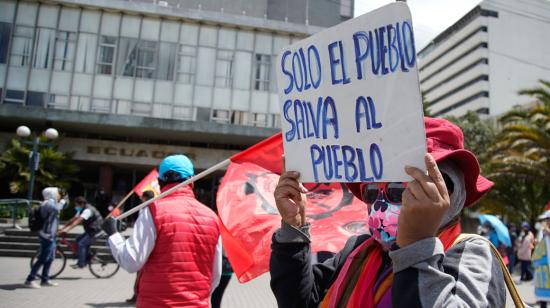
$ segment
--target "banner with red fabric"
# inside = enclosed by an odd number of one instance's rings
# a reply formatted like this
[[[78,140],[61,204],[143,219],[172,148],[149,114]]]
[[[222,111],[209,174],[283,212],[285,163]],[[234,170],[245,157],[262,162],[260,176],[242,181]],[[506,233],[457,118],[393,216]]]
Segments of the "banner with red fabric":
[[[281,134],[277,134],[232,157],[231,162],[219,188],[217,196],[217,207],[222,226],[222,237],[225,251],[240,282],[246,282],[268,271],[269,265],[271,237],[274,231],[280,227],[281,221],[273,196],[282,168],[282,157],[283,151]],[[307,195],[308,202],[306,212],[307,219],[311,224],[312,252],[324,251],[337,252],[342,249],[346,241],[350,236],[367,232],[367,209],[364,203],[354,197],[343,183],[307,183],[303,185],[310,191]]]
[[[160,192],[160,187],[158,181],[158,177],[159,175],[157,169],[155,168],[134,187],[133,191],[140,197],[142,196],[143,192],[149,190],[153,191],[155,196],[156,196],[161,193]]]

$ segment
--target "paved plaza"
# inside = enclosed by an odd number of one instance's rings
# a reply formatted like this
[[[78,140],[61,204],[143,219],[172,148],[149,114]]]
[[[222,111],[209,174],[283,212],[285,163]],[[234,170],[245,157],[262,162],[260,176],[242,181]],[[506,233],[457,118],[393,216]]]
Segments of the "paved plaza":
[[[22,283],[29,271],[29,260],[25,258],[18,258],[0,257],[0,307],[20,308],[47,307],[61,308],[88,307],[134,307],[125,302],[125,298],[130,298],[135,275],[128,273],[121,269],[116,275],[108,279],[98,279],[92,276],[88,269],[76,270],[67,266],[63,273],[55,281],[59,283],[59,287],[37,289],[39,290],[23,288]],[[240,285],[233,275],[223,298],[222,308],[254,308],[258,307],[265,308],[276,307],[276,302],[269,288],[269,275],[266,274],[248,283]],[[529,282],[518,285],[521,294],[528,304],[534,304],[533,283]],[[509,298],[507,307],[513,307]],[[515,277],[516,282],[519,277]]]

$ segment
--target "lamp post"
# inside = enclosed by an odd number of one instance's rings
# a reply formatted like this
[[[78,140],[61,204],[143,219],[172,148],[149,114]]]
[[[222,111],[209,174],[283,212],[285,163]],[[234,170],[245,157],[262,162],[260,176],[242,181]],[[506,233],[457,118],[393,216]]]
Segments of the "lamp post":
[[[29,156],[29,168],[31,172],[28,194],[28,198],[29,202],[32,202],[33,190],[34,189],[35,173],[38,168],[40,159],[40,155],[38,151],[40,144],[40,135],[36,135],[32,137],[32,142],[27,142],[23,141],[23,143],[28,144],[32,144],[32,151]],[[19,126],[16,131],[16,134],[20,137],[25,138],[31,136],[31,130],[26,126]],[[57,130],[53,128],[49,128],[44,131],[44,135],[50,140],[56,139],[59,135]]]

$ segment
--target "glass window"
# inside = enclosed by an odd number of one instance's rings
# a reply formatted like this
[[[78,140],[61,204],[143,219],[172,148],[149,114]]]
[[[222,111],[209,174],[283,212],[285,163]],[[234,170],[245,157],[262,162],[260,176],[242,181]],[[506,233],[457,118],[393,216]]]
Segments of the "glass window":
[[[267,125],[267,114],[261,113],[251,113],[251,125],[253,126],[262,127],[266,127]]]
[[[229,123],[230,117],[230,111],[228,110],[213,109],[212,112],[211,121],[222,123]]]
[[[157,79],[168,80],[174,80],[174,75],[176,52],[176,44],[171,43],[161,42],[159,50],[159,64],[157,74]]]
[[[10,39],[11,29],[11,24],[3,22],[0,22],[0,63],[3,64],[7,63],[7,59],[9,43]]]
[[[37,28],[37,32],[35,40],[35,48],[33,60],[33,68],[47,69],[52,66],[54,46],[55,40],[55,30],[43,28]]]
[[[78,30],[78,26],[80,15],[80,10],[75,8],[63,7],[61,11],[61,13],[59,21],[59,29],[67,31],[75,32]]]
[[[43,107],[45,106],[46,98],[47,94],[43,92],[39,92],[29,91],[27,93],[26,101],[26,105],[28,106]]]
[[[111,75],[113,72],[113,67],[115,58],[116,50],[116,46],[117,38],[109,36],[101,36],[98,49],[97,66],[97,73],[102,74]],[[120,58],[119,54],[119,63],[123,64],[123,58]]]
[[[232,86],[233,72],[233,67],[234,53],[230,51],[224,51],[220,50],[217,54],[216,65],[215,86],[217,87],[228,88]]]
[[[150,79],[154,78],[154,76],[156,65],[157,43],[158,42],[150,41],[141,40],[138,45],[138,50],[136,72],[136,77]]]
[[[9,90],[9,88],[6,92],[6,95],[4,99],[4,103],[13,104],[23,104],[25,100],[25,93],[24,91],[14,90]]]
[[[69,97],[64,95],[52,94],[51,94],[49,98],[48,104],[47,106],[48,108],[63,109],[68,109],[69,107]]]
[[[135,76],[135,69],[137,58],[137,48],[138,40],[129,38],[120,38],[119,50],[118,51],[117,74],[124,76]]]
[[[232,114],[231,118],[231,122],[232,124],[241,125],[245,125],[249,122],[247,122],[248,113],[243,111],[233,111]]]
[[[196,59],[196,47],[192,46],[180,45],[180,49],[178,55],[179,59],[178,64],[178,76],[177,81],[184,83],[193,83],[195,71]]]
[[[75,53],[76,37],[76,32],[58,31],[56,39],[55,51],[54,68],[55,70],[68,71],[72,70]]]
[[[15,7],[17,2],[13,1],[6,2],[4,1],[0,1],[0,20],[12,23],[11,22],[15,13]]]
[[[25,66],[29,65],[31,56],[32,46],[33,32],[33,28],[29,27],[21,26],[16,26],[13,39],[13,45],[10,60],[10,64],[16,66]]]
[[[78,40],[77,52],[76,57],[75,64],[75,71],[79,72],[92,74],[94,68],[96,55],[97,37],[96,35],[87,33],[80,33]]]
[[[269,89],[270,79],[271,57],[270,55],[259,54],[255,54],[255,78],[254,89],[262,91],[268,91]]]

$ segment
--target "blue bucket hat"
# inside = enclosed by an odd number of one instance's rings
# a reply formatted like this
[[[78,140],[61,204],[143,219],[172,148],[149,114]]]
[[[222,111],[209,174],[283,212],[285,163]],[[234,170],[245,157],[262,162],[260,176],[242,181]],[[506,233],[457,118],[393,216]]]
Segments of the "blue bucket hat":
[[[181,180],[194,176],[194,168],[192,163],[188,157],[179,153],[178,155],[171,155],[167,157],[163,160],[159,166],[159,180],[165,180],[165,175],[167,171],[173,171],[180,175]]]

